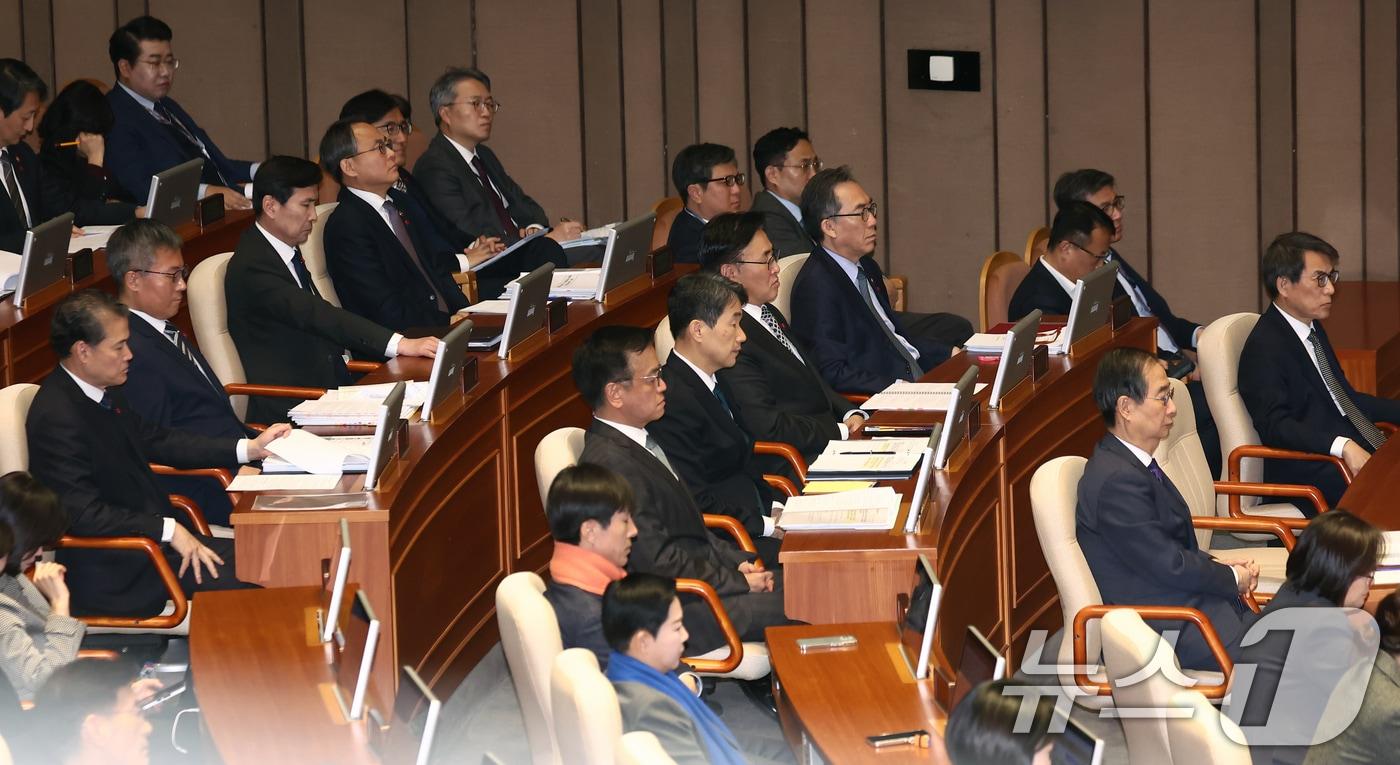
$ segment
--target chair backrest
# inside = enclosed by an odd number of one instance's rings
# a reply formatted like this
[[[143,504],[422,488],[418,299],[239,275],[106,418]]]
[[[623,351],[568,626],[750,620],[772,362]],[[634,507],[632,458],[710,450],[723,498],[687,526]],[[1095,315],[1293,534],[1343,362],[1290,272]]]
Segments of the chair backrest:
[[[11,472],[28,469],[28,455],[26,426],[27,414],[33,399],[39,389],[38,385],[26,383],[18,383],[0,389],[0,475]]]
[[[1033,517],[1042,551],[1058,590],[1064,623],[1067,628],[1073,624],[1074,617],[1084,606],[1102,604],[1101,595],[1078,542],[1075,521],[1078,484],[1083,474],[1086,458],[1066,455],[1050,460],[1036,470],[1031,481],[1030,494]],[[1090,622],[1086,643],[1088,660],[1092,663],[1097,661],[1099,654],[1099,637],[1097,624]],[[1062,642],[1058,664],[1067,669],[1072,664],[1072,641],[1067,637]]]
[[[618,758],[619,765],[676,765],[675,761],[664,749],[656,735],[648,731],[633,731],[622,736]]]
[[[1175,652],[1168,646],[1163,645],[1161,637],[1145,623],[1137,613],[1128,609],[1114,609],[1102,618],[1104,666],[1112,689],[1115,706],[1119,709],[1163,709],[1169,706],[1172,696],[1184,688],[1170,681],[1160,669],[1150,670],[1147,677],[1135,677],[1144,667],[1155,666],[1158,653],[1170,658],[1171,666],[1176,666]],[[1131,763],[1173,763],[1168,738],[1166,720],[1155,716],[1122,718]]]
[[[783,315],[791,319],[790,308],[791,294],[794,280],[807,260],[809,253],[798,253],[800,254],[789,255],[779,259],[779,275],[780,285],[778,294],[772,302]]]
[[[547,503],[547,497],[550,486],[560,471],[577,463],[584,447],[585,430],[575,427],[567,427],[554,430],[541,439],[535,450],[534,456],[537,479],[542,505]]]
[[[333,282],[329,275],[324,248],[324,231],[329,217],[338,205],[338,201],[317,205],[316,212],[318,217],[306,242],[299,247],[314,285],[324,299],[340,308],[341,303],[335,290]]]
[[[993,326],[1007,321],[1010,301],[1016,289],[1029,271],[1029,267],[1020,256],[1008,251],[1001,251],[993,254],[984,262],[979,279],[980,289],[979,317],[981,322],[981,331],[986,332]]]
[[[545,587],[543,579],[529,571],[512,574],[503,580],[496,590],[496,607],[502,646],[519,701],[534,765],[558,765],[561,761],[555,736],[550,687],[550,674],[555,658],[563,651],[562,640],[555,612],[543,595]]]
[[[684,207],[683,201],[678,197],[666,197],[653,204],[651,209],[656,215],[652,236],[651,249],[654,251],[667,243],[669,236],[669,232],[677,216]]]
[[[654,343],[659,362],[664,365],[675,345],[674,337],[671,331],[669,316],[665,316],[660,321],[654,333]]]
[[[1210,409],[1218,428],[1223,460],[1239,445],[1260,443],[1259,437],[1240,394],[1238,384],[1239,360],[1244,344],[1259,318],[1257,313],[1236,313],[1219,318],[1203,330],[1198,342],[1199,363],[1202,382]],[[1260,482],[1264,478],[1260,460],[1250,459],[1243,462],[1241,481]],[[1243,498],[1243,507],[1250,507],[1258,503],[1257,498]]]
[[[554,715],[556,736],[561,752],[567,752],[569,765],[614,765],[622,734],[622,723],[619,703],[611,683],[601,671],[595,653],[585,648],[572,648],[561,653],[554,659],[550,682],[550,692]]]
[[[195,266],[188,279],[187,296],[192,324],[200,350],[220,380],[225,383],[247,383],[242,362],[228,328],[225,280],[229,261],[234,253],[226,252],[207,258]],[[247,396],[230,396],[231,404],[240,420],[246,416]]]
[[[1170,379],[1177,415],[1168,436],[1160,442],[1153,456],[1172,483],[1184,497],[1193,516],[1216,516],[1216,499],[1213,481],[1198,431],[1193,404],[1184,383],[1176,379]],[[1197,529],[1196,534],[1198,543],[1202,549],[1210,548],[1211,530]]]
[[[1224,765],[1250,765],[1252,759],[1248,747],[1237,742],[1245,739],[1234,721],[1220,713],[1202,693],[1192,690],[1182,690],[1171,697],[1172,708],[1189,709],[1191,715],[1171,720],[1166,724],[1173,763]]]
[[[1027,239],[1024,256],[1024,260],[1027,266],[1033,266],[1037,260],[1045,255],[1048,250],[1048,242],[1050,235],[1050,227],[1041,227],[1031,231]]]

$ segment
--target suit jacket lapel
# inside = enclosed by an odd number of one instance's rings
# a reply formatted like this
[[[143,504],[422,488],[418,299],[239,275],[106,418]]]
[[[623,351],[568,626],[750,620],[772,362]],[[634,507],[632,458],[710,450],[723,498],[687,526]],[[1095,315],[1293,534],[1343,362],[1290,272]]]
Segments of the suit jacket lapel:
[[[476,172],[460,153],[441,132],[432,139],[438,151],[444,154],[448,161],[458,168],[459,173],[463,173],[470,182],[470,186],[476,190],[483,204],[487,205],[487,210],[492,210],[491,215],[492,220],[496,217],[492,200],[486,195],[494,192],[484,186]],[[484,165],[485,161],[483,156],[482,160]]]
[[[1300,368],[1302,374],[1320,395],[1330,402],[1331,394],[1311,356],[1279,308],[1271,304],[1262,317],[1261,321],[1271,322],[1274,330],[1279,336],[1289,355]],[[1329,357],[1328,364],[1333,363]],[[1334,371],[1338,368],[1333,366]]]
[[[733,416],[720,401],[713,391],[709,389],[690,366],[673,353],[666,366],[673,369],[677,380],[687,387],[711,420],[721,424],[721,429],[727,429],[723,422],[737,429]]]
[[[1169,517],[1173,520],[1173,529],[1183,543],[1191,550],[1198,549],[1194,528],[1190,522],[1190,508],[1184,497],[1170,480],[1160,481],[1151,472],[1116,436],[1109,434],[1104,437],[1104,446],[1130,463],[1133,468],[1150,481],[1155,493],[1165,493],[1174,510]]]

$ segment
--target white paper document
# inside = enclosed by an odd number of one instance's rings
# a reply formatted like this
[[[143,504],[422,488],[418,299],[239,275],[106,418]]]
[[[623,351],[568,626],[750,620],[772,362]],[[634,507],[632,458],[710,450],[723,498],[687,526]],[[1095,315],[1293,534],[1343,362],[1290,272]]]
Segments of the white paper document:
[[[891,450],[885,453],[822,454],[808,467],[808,480],[824,480],[896,479],[908,477],[913,472],[922,456],[922,451],[901,453]]]
[[[557,269],[552,273],[549,298],[566,298],[572,300],[590,300],[595,297],[601,275],[601,269],[597,268],[587,269]]]
[[[96,225],[82,226],[84,234],[70,239],[68,254],[73,254],[83,249],[89,248],[95,250],[106,247],[111,234],[120,226],[110,225],[100,226]]]
[[[1382,533],[1383,541],[1379,565],[1384,566],[1400,566],[1400,531],[1386,531]]]
[[[370,384],[345,386],[327,391],[321,400],[363,400],[381,404],[397,383]],[[429,381],[407,381],[405,385],[404,404],[405,408],[415,408],[424,404],[430,389]]]
[[[889,487],[875,487],[832,494],[804,495],[787,499],[777,525],[788,531],[827,529],[871,529],[888,530],[893,526],[898,514],[901,495]]]
[[[480,301],[458,312],[460,313],[475,314],[482,314],[503,315],[508,314],[511,300],[507,299],[493,299]]]
[[[17,288],[18,279],[22,264],[22,255],[6,251],[0,251],[0,295],[7,295],[14,292]]]
[[[1003,352],[1006,338],[1009,333],[975,333],[964,344],[964,350],[969,353],[977,355],[998,355]]]
[[[898,380],[884,390],[869,398],[860,408],[867,410],[932,411],[947,411],[955,383],[917,383]],[[973,392],[978,393],[987,387],[985,383],[977,383]]]
[[[344,472],[367,470],[369,458],[368,450],[355,451],[353,443],[324,438],[304,430],[294,430],[287,435],[269,443],[266,449],[281,460],[306,473],[339,475]],[[284,472],[279,469],[269,472]]]
[[[527,243],[547,233],[544,229],[540,229],[524,237],[495,255],[481,262],[471,266],[471,270],[478,271],[505,257]]]
[[[327,491],[337,488],[342,475],[306,474],[267,475],[262,474],[248,475],[236,475],[227,488],[229,492],[290,490],[295,491]]]
[[[842,441],[831,440],[820,454],[825,455],[855,454],[920,453],[928,444],[928,438],[910,437],[879,437],[869,439]]]

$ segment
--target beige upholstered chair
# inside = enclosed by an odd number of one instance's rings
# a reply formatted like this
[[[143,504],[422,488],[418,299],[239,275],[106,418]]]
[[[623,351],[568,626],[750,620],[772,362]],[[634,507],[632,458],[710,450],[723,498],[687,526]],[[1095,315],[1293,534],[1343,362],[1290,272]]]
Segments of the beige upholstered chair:
[[[1047,253],[1050,234],[1050,227],[1041,227],[1031,231],[1028,236],[1024,256],[1024,261],[1027,266],[1033,266],[1035,262]]]
[[[1169,678],[1167,672],[1160,669],[1149,670],[1146,677],[1140,676],[1145,668],[1162,666],[1157,658],[1160,653],[1172,657],[1167,670],[1176,669],[1175,676],[1182,677],[1172,651],[1162,643],[1162,638],[1133,610],[1115,607],[1102,617],[1103,647],[1106,671],[1112,686],[1115,705],[1119,710],[1162,709],[1169,707],[1173,696],[1185,688]],[[1123,715],[1122,723],[1128,746],[1130,761],[1136,765],[1171,764],[1175,759],[1169,743],[1167,719],[1163,716]]]
[[[0,389],[0,475],[28,469],[28,449],[25,425],[29,408],[39,388],[36,384],[18,383]]]
[[[496,593],[496,609],[502,644],[524,719],[533,765],[559,765],[561,758],[556,739],[550,692],[550,673],[554,660],[564,650],[555,611],[543,595],[545,588],[543,580],[533,572],[519,572],[507,576],[498,587]]]
[[[790,322],[791,318],[790,304],[793,282],[808,258],[809,252],[784,256],[779,261],[779,278],[780,282],[779,291],[772,303]]]
[[[647,731],[635,731],[622,735],[618,757],[618,765],[676,765],[674,760],[664,749],[655,734]]]
[[[534,457],[537,482],[542,505],[546,504],[550,486],[557,475],[565,468],[577,464],[585,444],[585,432],[582,428],[568,427],[554,430],[541,439],[535,450]]]
[[[1182,690],[1171,696],[1170,707],[1190,710],[1190,716],[1167,721],[1166,725],[1172,761],[1177,765],[1250,765],[1252,761],[1249,749],[1240,743],[1244,738],[1237,725],[1218,711],[1202,694],[1191,690]]]
[[[984,262],[979,279],[980,287],[980,312],[981,332],[987,332],[991,327],[1008,320],[1009,303],[1019,285],[1029,271],[1029,266],[1015,253],[1001,251],[993,254]]]
[[[654,343],[659,362],[664,365],[675,345],[674,338],[670,328],[670,316],[664,316],[659,323],[654,333]]]
[[[324,248],[324,232],[328,219],[338,205],[338,201],[318,205],[316,209],[317,219],[307,241],[299,247],[314,285],[324,299],[337,307],[342,306],[332,280],[329,275]]]
[[[1262,459],[1243,459],[1247,457],[1285,458],[1334,462],[1350,482],[1350,475],[1341,461],[1329,455],[1308,454],[1263,446],[1239,391],[1238,382],[1239,361],[1243,345],[1260,317],[1252,313],[1236,313],[1216,320],[1202,330],[1198,343],[1198,350],[1202,383],[1219,432],[1223,461],[1229,480],[1257,484],[1263,480]],[[1291,503],[1260,504],[1255,497],[1232,497],[1218,498],[1216,511],[1221,515],[1252,515],[1297,520],[1296,526],[1303,525],[1301,512]],[[1320,491],[1314,500],[1320,509],[1326,509]],[[1298,496],[1296,488],[1292,494],[1280,496]]]
[[[549,682],[555,729],[560,752],[566,754],[568,765],[615,765],[622,736],[622,719],[618,700],[611,683],[599,668],[597,657],[587,649],[575,648],[563,651],[554,659]]]

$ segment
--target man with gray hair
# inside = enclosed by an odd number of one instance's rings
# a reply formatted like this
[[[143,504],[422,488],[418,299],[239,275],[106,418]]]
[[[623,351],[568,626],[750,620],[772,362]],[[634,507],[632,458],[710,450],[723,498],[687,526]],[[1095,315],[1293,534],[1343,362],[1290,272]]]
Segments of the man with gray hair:
[[[130,334],[128,346],[132,353],[126,384],[122,388],[133,410],[147,422],[215,438],[252,438],[258,434],[237,418],[216,374],[195,345],[174,321],[186,294],[188,271],[181,254],[182,240],[170,227],[156,220],[139,219],[114,231],[105,250],[108,269],[117,287],[118,300],[129,308],[128,319]],[[212,479],[181,476],[157,476],[166,492],[191,496],[204,511],[208,521],[225,526],[232,508],[223,487]],[[232,460],[223,467],[238,468]]]

